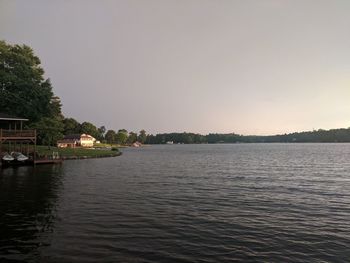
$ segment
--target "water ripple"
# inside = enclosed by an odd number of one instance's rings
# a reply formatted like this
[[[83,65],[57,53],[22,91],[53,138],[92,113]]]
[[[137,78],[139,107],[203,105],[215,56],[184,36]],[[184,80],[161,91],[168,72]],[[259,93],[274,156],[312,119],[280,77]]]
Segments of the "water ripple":
[[[46,166],[34,168],[5,169],[0,172],[0,203],[1,207],[0,222],[0,260],[11,262],[243,262],[347,262],[350,257],[350,174],[350,147],[346,144],[242,144],[238,145],[189,145],[155,146],[138,149],[126,149],[121,157],[104,159],[72,161],[65,162],[63,166]]]

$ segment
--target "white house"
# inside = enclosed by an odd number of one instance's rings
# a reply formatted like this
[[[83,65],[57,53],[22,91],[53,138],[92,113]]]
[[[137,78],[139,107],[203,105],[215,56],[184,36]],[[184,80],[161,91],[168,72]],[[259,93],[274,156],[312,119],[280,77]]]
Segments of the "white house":
[[[66,148],[68,147],[73,148],[77,146],[86,147],[93,147],[94,143],[96,140],[95,138],[90,135],[86,134],[74,134],[70,135],[66,135],[63,140],[61,140],[57,141],[57,146],[62,148]]]

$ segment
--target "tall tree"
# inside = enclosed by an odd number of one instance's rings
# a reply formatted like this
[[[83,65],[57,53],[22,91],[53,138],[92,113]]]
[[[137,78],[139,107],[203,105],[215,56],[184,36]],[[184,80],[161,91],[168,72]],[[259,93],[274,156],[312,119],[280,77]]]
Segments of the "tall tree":
[[[105,138],[107,142],[107,143],[111,144],[116,142],[116,137],[117,133],[113,130],[108,130],[106,133]]]
[[[98,131],[96,126],[89,122],[83,122],[81,125],[81,133],[89,134],[90,135],[94,137],[95,138],[99,137],[98,136]]]
[[[80,123],[73,118],[66,118],[63,120],[64,128],[64,133],[65,135],[74,134],[79,134],[81,130]]]
[[[146,132],[143,128],[139,133],[138,140],[140,142],[143,144],[145,143],[147,138]]]
[[[121,144],[125,144],[128,138],[128,135],[127,130],[123,129],[119,129],[121,130],[118,130],[118,132],[116,136],[116,143]]]
[[[98,128],[98,134],[97,139],[101,141],[103,141],[105,138],[106,129],[105,126],[102,126]]]
[[[130,132],[128,138],[127,137],[127,142],[131,144],[132,143],[136,142],[137,140],[137,133],[133,132]]]
[[[52,90],[52,86],[50,80],[44,78],[44,71],[41,66],[41,62],[30,47],[25,45],[12,45],[8,44],[4,41],[0,41],[0,106],[1,112],[28,118],[31,123],[38,121],[45,117],[62,117],[61,112],[61,104],[59,98],[55,96]]]
[[[60,118],[50,118],[44,117],[39,121],[31,125],[32,127],[33,128],[37,130],[37,135],[38,143],[40,144],[49,145],[51,146],[56,145],[57,140],[61,139],[63,136],[64,126]]]

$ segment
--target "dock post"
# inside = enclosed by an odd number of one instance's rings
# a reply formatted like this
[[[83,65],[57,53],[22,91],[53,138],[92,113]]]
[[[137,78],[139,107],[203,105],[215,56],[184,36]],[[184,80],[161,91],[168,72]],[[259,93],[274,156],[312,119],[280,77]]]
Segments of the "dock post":
[[[37,150],[36,147],[37,149],[36,145],[37,141],[36,143],[37,138],[36,129],[34,131],[34,138],[35,136],[34,143],[34,147],[33,160],[33,164],[35,167],[36,157]]]

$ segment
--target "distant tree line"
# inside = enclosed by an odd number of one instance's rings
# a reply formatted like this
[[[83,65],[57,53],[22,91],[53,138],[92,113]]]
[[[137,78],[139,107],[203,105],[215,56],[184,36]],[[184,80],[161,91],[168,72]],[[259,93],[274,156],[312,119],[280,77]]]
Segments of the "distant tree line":
[[[287,143],[318,142],[322,143],[339,142],[350,142],[350,128],[341,128],[343,129],[319,130],[304,132],[299,132],[287,134],[267,136],[249,136],[239,135],[234,133],[224,134],[213,133],[206,135],[191,133],[166,133],[154,135],[147,135],[146,144],[164,144],[169,141],[176,143],[186,144],[215,143]]]

